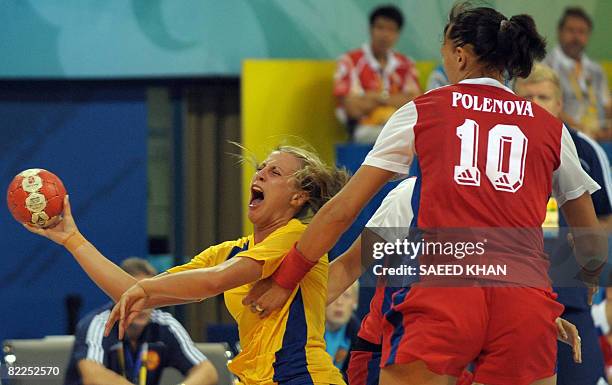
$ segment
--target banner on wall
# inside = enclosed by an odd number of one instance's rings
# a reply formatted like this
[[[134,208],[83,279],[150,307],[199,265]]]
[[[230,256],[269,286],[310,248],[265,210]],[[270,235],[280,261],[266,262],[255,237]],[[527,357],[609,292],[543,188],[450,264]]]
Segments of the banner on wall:
[[[234,0],[221,1],[121,0],[78,2],[67,0],[48,1],[25,0],[0,2],[0,23],[3,27],[3,38],[0,42],[0,78],[192,77],[213,75],[236,76],[240,74],[242,60],[247,58],[334,59],[346,51],[358,47],[368,39],[368,16],[375,4],[392,3],[401,8],[405,17],[405,23],[397,49],[416,60],[438,61],[441,36],[453,0],[420,1],[416,0]],[[535,17],[540,31],[553,43],[556,39],[556,23],[565,6],[576,3],[572,0],[554,0],[543,2],[523,0],[509,2],[498,0],[489,2],[508,15],[528,13]],[[596,27],[589,49],[597,60],[612,58],[612,46],[607,43],[611,27],[607,21],[612,15],[612,2],[600,0],[583,0],[580,5],[594,17]]]

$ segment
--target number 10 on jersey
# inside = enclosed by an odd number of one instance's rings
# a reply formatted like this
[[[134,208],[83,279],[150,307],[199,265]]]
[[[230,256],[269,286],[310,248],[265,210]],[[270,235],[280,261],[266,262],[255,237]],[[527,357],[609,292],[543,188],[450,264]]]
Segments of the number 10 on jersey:
[[[514,125],[497,124],[489,131],[487,142],[486,175],[496,190],[510,192],[516,192],[523,184],[525,162],[528,140],[518,126]],[[460,164],[454,167],[454,181],[461,185],[480,186],[480,171],[477,164],[478,158],[479,125],[474,120],[466,119],[463,124],[456,128],[456,134],[461,142]]]

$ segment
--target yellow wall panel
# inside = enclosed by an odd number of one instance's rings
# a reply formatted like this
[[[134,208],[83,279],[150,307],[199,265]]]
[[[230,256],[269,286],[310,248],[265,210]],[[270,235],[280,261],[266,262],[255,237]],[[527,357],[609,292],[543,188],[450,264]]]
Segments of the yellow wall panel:
[[[599,63],[602,65],[603,70],[606,74],[609,86],[609,88],[611,88],[612,90],[612,61],[603,61]]]
[[[314,147],[322,158],[327,162],[334,162],[334,144],[345,141],[347,137],[344,129],[338,122],[334,114],[335,102],[332,94],[335,65],[334,61],[284,60],[248,60],[243,63],[242,78],[242,144],[260,159],[264,158],[269,151],[279,144],[301,144],[305,142]],[[251,166],[245,164],[243,168],[243,208],[248,204],[250,181],[254,171]],[[246,234],[253,230],[248,221],[245,210],[243,214],[243,228]]]

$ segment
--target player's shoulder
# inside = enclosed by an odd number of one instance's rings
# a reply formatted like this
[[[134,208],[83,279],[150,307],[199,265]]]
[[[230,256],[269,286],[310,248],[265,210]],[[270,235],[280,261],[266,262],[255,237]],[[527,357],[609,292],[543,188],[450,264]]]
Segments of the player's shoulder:
[[[602,169],[606,169],[609,160],[605,150],[599,143],[585,134],[568,127],[568,130],[577,150],[578,154],[581,159],[591,163],[596,161],[600,163]]]
[[[459,89],[456,84],[449,84],[451,85],[446,85],[429,90],[422,94],[417,97],[413,100],[415,104],[419,104],[433,101],[434,100],[438,100],[441,98],[451,97],[450,96],[453,92],[457,92]]]
[[[166,343],[170,343],[174,341],[181,343],[181,340],[190,340],[190,337],[185,328],[172,314],[158,309],[154,309],[151,314],[149,324],[147,327],[153,329],[149,334]]]
[[[598,75],[602,75],[604,72],[603,68],[600,63],[588,57],[585,57],[585,66],[589,71],[597,74]]]
[[[224,249],[230,249],[234,247],[242,247],[248,243],[251,237],[249,236],[244,236],[237,239],[225,241],[221,243],[213,246],[219,250]]]
[[[358,48],[351,50],[342,55],[341,58],[350,61],[354,64],[356,63],[365,56],[365,53],[362,48]]]
[[[171,313],[158,309],[154,309],[151,313],[150,319],[150,323],[161,329],[169,332],[178,326],[182,327],[182,325]]]
[[[575,143],[579,143],[583,145],[591,150],[595,152],[598,151],[605,151],[601,145],[596,141],[584,133],[568,127],[568,130],[571,136]]]
[[[402,197],[406,197],[408,193],[408,195],[412,195],[417,179],[416,177],[410,177],[403,180],[389,193],[387,197],[391,197],[392,198],[396,196],[401,195]]]
[[[105,349],[112,343],[116,335],[111,333],[111,336],[102,338],[102,333],[104,329],[114,303],[110,302],[103,306],[89,312],[84,317],[80,319],[76,326],[75,339],[75,343],[80,344],[87,342],[94,336],[99,336]]]
[[[79,321],[77,324],[77,329],[88,328],[94,320],[94,319],[98,319],[106,321],[106,320],[110,314],[113,304],[111,301],[89,312],[83,317]]]
[[[283,235],[295,233],[300,233],[300,234],[304,232],[307,226],[307,225],[300,221],[300,220],[293,218],[284,226],[275,231],[278,235]]]
[[[300,220],[293,218],[286,224],[273,231],[272,233],[256,244],[254,249],[249,248],[249,253],[253,253],[259,247],[265,247],[272,244],[277,245],[289,244],[289,248],[299,239],[306,229],[307,225],[301,222]]]
[[[391,212],[396,213],[405,211],[400,208],[406,205],[410,205],[417,178],[415,177],[409,177],[400,182],[395,188],[388,193],[380,207],[381,211]]]

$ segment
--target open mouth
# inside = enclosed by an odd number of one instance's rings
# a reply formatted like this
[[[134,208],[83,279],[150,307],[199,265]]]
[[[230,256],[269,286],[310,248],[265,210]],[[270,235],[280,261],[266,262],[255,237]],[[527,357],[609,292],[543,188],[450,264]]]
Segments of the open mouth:
[[[252,207],[256,207],[262,203],[264,199],[264,193],[262,189],[258,186],[256,185],[252,185],[251,188],[251,195],[249,203],[249,207],[254,208]]]

